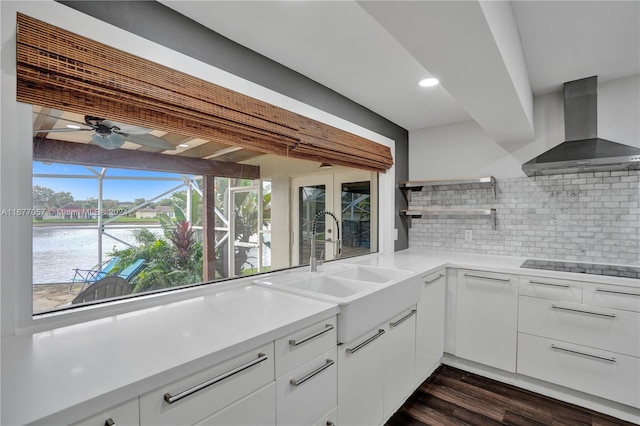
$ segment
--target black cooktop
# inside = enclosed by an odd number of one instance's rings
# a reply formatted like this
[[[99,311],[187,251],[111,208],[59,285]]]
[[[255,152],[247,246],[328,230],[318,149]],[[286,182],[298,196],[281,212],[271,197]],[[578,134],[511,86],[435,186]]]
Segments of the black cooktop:
[[[594,264],[575,262],[538,260],[534,259],[528,259],[520,266],[523,268],[549,270],[566,272],[590,274],[640,279],[640,267],[599,264]]]

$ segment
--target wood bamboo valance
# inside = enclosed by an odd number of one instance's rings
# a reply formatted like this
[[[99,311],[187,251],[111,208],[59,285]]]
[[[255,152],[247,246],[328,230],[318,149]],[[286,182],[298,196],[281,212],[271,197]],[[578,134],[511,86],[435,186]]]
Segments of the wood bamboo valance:
[[[381,172],[385,171],[393,165],[391,152],[388,147],[264,102],[105,45],[19,13],[17,19],[17,101],[83,114],[104,117],[112,120],[232,145],[267,153]]]

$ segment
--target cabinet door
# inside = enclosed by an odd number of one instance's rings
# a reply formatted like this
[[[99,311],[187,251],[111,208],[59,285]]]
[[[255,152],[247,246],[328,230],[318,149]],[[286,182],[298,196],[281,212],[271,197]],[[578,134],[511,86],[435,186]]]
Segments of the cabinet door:
[[[412,391],[415,380],[415,355],[416,309],[412,308],[394,317],[388,324],[388,334],[385,338],[384,383],[384,418],[390,417],[400,406]]]
[[[456,322],[456,356],[514,373],[516,366],[518,277],[514,275],[468,270],[459,270],[458,275],[458,296]]]
[[[196,425],[200,426],[276,426],[276,408],[275,383],[271,383],[265,387],[245,397],[228,407],[201,422]]]
[[[185,425],[197,423],[255,391],[274,381],[274,344],[272,342],[224,361],[209,368],[172,383],[167,384],[140,397],[140,421],[142,425]]]
[[[360,425],[365,426],[380,425],[383,420],[383,375],[385,326],[380,326],[360,338],[339,347],[338,352],[338,424],[343,425],[355,426]]]
[[[444,350],[445,304],[445,295],[446,285],[445,269],[435,273],[422,277],[423,285],[420,301],[417,305],[416,340],[416,384],[421,383],[438,365],[442,357]]]
[[[129,401],[94,415],[79,422],[73,425],[94,426],[103,426],[111,424],[116,425],[125,425],[130,426],[135,425],[139,425],[139,408],[138,397]]]
[[[327,413],[335,409],[337,402],[337,369],[336,362],[337,350],[335,347],[329,351],[295,369],[278,379],[276,383],[277,389],[277,424],[291,426],[310,426]]]

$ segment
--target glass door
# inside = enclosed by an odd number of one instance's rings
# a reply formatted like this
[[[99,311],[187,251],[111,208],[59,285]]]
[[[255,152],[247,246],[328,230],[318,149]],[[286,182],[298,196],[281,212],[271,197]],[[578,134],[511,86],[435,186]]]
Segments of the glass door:
[[[321,260],[331,260],[337,258],[337,247],[334,243],[339,233],[342,244],[342,258],[366,254],[377,251],[377,209],[371,207],[377,205],[377,174],[361,171],[349,171],[329,174],[298,177],[292,179],[292,266],[305,265],[309,264],[311,250],[313,222],[319,212],[325,210],[334,214],[340,223],[339,232],[331,215],[320,215],[316,223],[316,233],[314,242],[316,249],[316,259]]]

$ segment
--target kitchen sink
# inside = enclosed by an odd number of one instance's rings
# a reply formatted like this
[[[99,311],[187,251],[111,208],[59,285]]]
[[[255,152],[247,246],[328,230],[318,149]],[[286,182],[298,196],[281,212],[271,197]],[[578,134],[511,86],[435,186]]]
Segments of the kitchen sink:
[[[338,317],[338,341],[344,343],[348,342],[382,323],[403,310],[415,304],[419,300],[421,289],[421,280],[410,271],[366,265],[350,264],[333,264],[323,271],[311,272],[303,269],[298,270],[278,272],[260,278],[254,282],[255,284],[340,305],[340,313]]]

